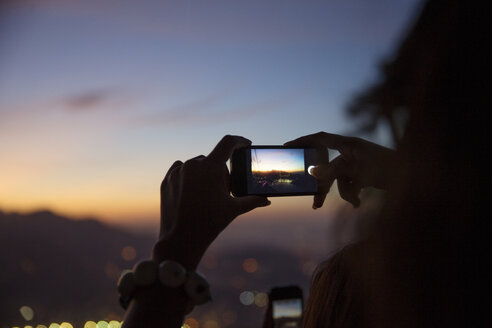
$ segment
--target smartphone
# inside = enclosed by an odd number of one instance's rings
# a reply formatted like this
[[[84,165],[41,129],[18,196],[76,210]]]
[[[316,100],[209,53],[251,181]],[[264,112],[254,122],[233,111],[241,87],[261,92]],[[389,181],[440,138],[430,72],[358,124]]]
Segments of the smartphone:
[[[241,148],[234,151],[231,158],[231,190],[233,195],[237,197],[248,195],[277,196],[314,195],[318,191],[317,180],[309,173],[316,164],[317,160],[317,151],[313,148],[286,147],[284,146],[251,146],[249,147]]]
[[[297,328],[301,327],[303,303],[303,297],[302,290],[297,286],[288,286],[284,287],[276,287],[271,289],[269,299],[271,303],[272,309],[273,322],[275,328]]]

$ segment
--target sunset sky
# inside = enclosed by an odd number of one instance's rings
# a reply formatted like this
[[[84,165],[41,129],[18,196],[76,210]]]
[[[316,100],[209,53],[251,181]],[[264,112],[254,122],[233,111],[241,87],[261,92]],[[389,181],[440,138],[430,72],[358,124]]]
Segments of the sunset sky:
[[[301,317],[302,305],[300,299],[286,299],[282,300],[274,301],[273,309],[273,313],[274,319],[285,317]]]
[[[289,172],[304,171],[304,149],[256,149],[251,151],[252,162],[251,167],[252,172],[257,172],[282,171]]]
[[[147,1],[113,0],[10,0],[0,2],[0,210],[25,212],[46,208],[74,217],[95,216],[110,222],[154,222],[158,216],[159,184],[167,169],[177,159],[185,159],[209,152],[224,134],[244,135],[256,144],[280,144],[303,135],[323,130],[335,133],[353,133],[354,126],[342,111],[352,95],[377,78],[377,64],[390,55],[421,2],[416,0],[342,0],[308,1],[279,0]],[[270,209],[261,212],[275,214],[311,211],[309,197],[299,197],[288,201],[275,199]],[[372,140],[387,144],[385,129],[381,130]]]

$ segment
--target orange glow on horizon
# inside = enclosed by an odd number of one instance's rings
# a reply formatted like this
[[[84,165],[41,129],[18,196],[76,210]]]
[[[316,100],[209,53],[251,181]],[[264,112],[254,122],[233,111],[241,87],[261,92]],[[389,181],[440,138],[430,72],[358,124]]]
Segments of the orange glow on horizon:
[[[269,170],[252,170],[253,173],[266,173],[277,172],[282,171],[280,172],[297,173],[304,173],[304,170],[292,169],[271,169]]]
[[[109,224],[129,226],[152,226],[159,227],[159,200],[157,194],[149,195],[150,200],[137,202],[133,199],[121,199],[103,200],[85,199],[78,195],[73,197],[57,198],[55,202],[41,202],[28,204],[20,201],[7,203],[1,196],[0,210],[8,213],[13,212],[26,214],[41,210],[48,210],[60,215],[73,219],[80,219],[93,218]],[[269,197],[272,203],[270,206],[259,208],[241,216],[240,220],[272,220],[310,216],[323,218],[335,211],[342,202],[336,191],[330,191],[322,209],[312,210],[312,196],[286,197]]]

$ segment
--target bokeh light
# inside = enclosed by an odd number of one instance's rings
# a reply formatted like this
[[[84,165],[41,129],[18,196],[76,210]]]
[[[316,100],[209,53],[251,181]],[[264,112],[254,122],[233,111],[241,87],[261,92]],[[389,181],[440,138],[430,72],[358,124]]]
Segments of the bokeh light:
[[[268,296],[266,293],[260,292],[255,295],[255,299],[254,302],[256,306],[261,307],[265,307],[268,303]]]
[[[212,320],[209,320],[205,321],[205,322],[203,326],[205,328],[219,328],[219,326],[217,322],[218,321]]]
[[[60,328],[74,328],[73,325],[67,322],[64,322],[60,324]]]
[[[97,328],[97,323],[93,321],[87,321],[84,326],[84,328]]]
[[[34,316],[34,312],[32,308],[28,306],[22,306],[19,310],[19,311],[24,319],[27,321],[28,321],[32,320]]]
[[[50,328],[60,328],[60,325],[56,323],[51,323],[49,327]]]
[[[121,253],[121,257],[126,261],[133,261],[136,257],[137,254],[135,248],[131,246],[125,246],[124,248],[123,246]]]
[[[47,326],[40,324],[35,327],[37,328],[49,328]]]
[[[120,328],[121,325],[120,322],[113,320],[111,320],[108,324],[108,328]]]
[[[190,328],[199,328],[199,322],[195,319],[191,317],[186,319],[184,324],[188,326]]]
[[[239,299],[242,304],[248,306],[252,304],[255,300],[255,295],[250,291],[243,291],[240,295]]]
[[[253,273],[257,271],[259,266],[257,260],[253,258],[249,258],[244,260],[242,266],[245,271],[249,273]]]
[[[104,321],[99,321],[97,324],[97,328],[108,328],[108,322]]]

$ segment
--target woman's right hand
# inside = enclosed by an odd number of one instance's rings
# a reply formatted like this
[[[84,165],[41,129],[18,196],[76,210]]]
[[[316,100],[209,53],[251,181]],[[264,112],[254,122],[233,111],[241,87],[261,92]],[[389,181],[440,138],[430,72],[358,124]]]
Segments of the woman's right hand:
[[[259,207],[269,206],[270,202],[266,197],[256,196],[232,197],[230,191],[230,175],[226,164],[235,149],[251,145],[251,141],[243,137],[226,135],[216,146],[208,156],[201,155],[183,162],[177,160],[168,171],[161,185],[161,228],[159,241],[154,248],[154,257],[158,263],[171,255],[189,270],[195,270],[204,252],[220,233],[238,216]],[[170,244],[179,250],[169,255]]]
[[[386,189],[390,180],[395,162],[395,151],[367,141],[359,138],[341,136],[324,132],[320,132],[315,134],[307,135],[286,143],[285,146],[293,146],[312,147],[318,149],[318,162],[316,167],[312,170],[312,175],[317,178],[319,187],[318,194],[314,196],[313,207],[315,209],[321,207],[331,186],[336,179],[340,195],[343,199],[351,203],[354,207],[358,207],[360,204],[359,194],[361,189],[369,186],[381,189]],[[328,153],[327,149],[334,149],[340,152],[340,155],[331,161],[328,160]]]

